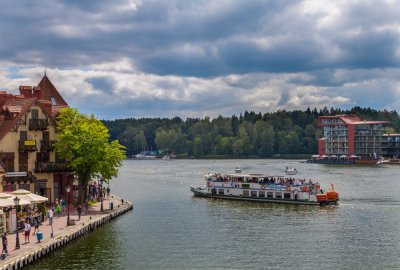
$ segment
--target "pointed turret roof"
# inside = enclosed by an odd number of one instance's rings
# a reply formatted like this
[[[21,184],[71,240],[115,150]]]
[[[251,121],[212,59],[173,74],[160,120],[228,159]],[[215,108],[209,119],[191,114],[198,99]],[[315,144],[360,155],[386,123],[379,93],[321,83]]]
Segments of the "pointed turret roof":
[[[46,100],[52,102],[53,106],[68,107],[68,105],[66,102],[52,83],[45,73],[42,79],[38,85],[39,86],[41,91],[39,100]]]

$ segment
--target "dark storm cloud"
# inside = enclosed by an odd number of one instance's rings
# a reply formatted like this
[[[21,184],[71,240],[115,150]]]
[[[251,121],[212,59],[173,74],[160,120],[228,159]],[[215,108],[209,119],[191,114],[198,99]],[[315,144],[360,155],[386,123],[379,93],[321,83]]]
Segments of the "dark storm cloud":
[[[143,72],[165,75],[208,77],[225,75],[230,73],[245,74],[251,72],[293,72],[331,68],[360,68],[393,67],[399,65],[399,55],[395,53],[399,45],[398,32],[390,29],[378,31],[374,27],[386,24],[386,15],[393,21],[394,11],[383,3],[379,5],[365,4],[350,4],[344,8],[339,22],[325,29],[317,27],[319,16],[306,14],[300,10],[302,1],[124,1],[42,1],[15,1],[3,3],[0,13],[1,28],[0,33],[4,38],[1,43],[1,58],[9,61],[64,68],[79,65],[84,61],[87,65],[114,60],[124,57],[132,59]],[[331,44],[341,52],[338,56],[329,56],[329,49],[322,44]],[[350,30],[356,27],[362,28],[362,32],[358,34],[346,34],[346,30]],[[188,45],[200,49],[203,53],[183,49]],[[269,40],[265,48],[256,42],[263,39]],[[382,14],[373,11],[377,7]]]

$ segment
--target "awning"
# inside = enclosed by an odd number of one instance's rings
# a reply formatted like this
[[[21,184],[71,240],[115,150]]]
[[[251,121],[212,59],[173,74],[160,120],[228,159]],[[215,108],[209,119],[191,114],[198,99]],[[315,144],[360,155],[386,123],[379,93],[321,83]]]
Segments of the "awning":
[[[19,197],[21,199],[23,199],[28,201],[32,203],[37,203],[44,202],[48,201],[48,198],[38,195],[34,194],[29,191],[22,189],[21,189],[11,192],[11,195]]]

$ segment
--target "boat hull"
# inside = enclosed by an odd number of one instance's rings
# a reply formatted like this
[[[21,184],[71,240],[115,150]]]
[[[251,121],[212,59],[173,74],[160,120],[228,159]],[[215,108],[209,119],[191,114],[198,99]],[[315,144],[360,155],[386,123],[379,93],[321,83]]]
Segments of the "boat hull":
[[[212,194],[206,192],[202,189],[198,189],[191,187],[191,191],[193,192],[194,196],[209,198],[222,199],[232,200],[245,201],[259,202],[272,203],[288,204],[303,205],[336,205],[337,201],[334,202],[332,201],[319,202],[304,200],[282,199],[272,198],[247,197],[241,196],[226,195]]]

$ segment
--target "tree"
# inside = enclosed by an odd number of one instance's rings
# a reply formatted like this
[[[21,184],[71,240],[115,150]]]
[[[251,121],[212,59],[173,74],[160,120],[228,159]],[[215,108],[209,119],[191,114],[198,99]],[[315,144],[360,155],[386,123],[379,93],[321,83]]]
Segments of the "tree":
[[[86,198],[84,190],[91,178],[98,175],[103,179],[107,181],[118,175],[119,169],[122,165],[122,161],[126,158],[125,153],[125,147],[119,144],[117,140],[109,142],[110,134],[104,124],[100,121],[91,116],[80,114],[77,109],[67,108],[61,110],[57,120],[57,141],[55,145],[57,155],[61,158],[65,159],[69,168],[73,170],[78,177],[79,183],[79,192],[78,203],[82,204]]]

